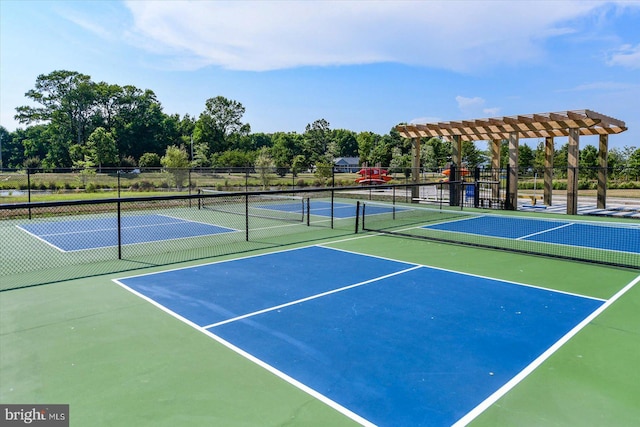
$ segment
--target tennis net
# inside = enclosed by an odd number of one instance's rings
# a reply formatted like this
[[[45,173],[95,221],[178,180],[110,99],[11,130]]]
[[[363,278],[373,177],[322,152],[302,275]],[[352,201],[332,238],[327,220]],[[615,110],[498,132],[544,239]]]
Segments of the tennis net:
[[[366,231],[451,243],[573,260],[636,269],[640,269],[640,222],[589,221],[578,220],[572,217],[557,217],[525,216],[517,214],[491,214],[458,209],[432,208],[414,205],[392,205],[367,202],[362,207],[362,229]]]
[[[251,194],[237,196],[237,192],[234,196],[225,197],[225,192],[208,189],[200,189],[199,207],[216,211],[251,217],[293,222],[304,222],[306,217],[305,214],[306,199],[300,196],[277,194]]]

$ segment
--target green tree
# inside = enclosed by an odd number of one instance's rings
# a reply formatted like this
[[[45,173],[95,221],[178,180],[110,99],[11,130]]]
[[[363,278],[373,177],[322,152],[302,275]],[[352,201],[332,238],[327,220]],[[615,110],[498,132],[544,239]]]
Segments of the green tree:
[[[640,149],[635,149],[629,156],[627,164],[628,164],[628,168],[630,169],[637,179],[638,175],[640,175]]]
[[[519,144],[518,151],[518,160],[519,166],[521,170],[526,170],[530,168],[533,168],[534,164],[534,154],[532,148],[525,144]]]
[[[274,167],[274,162],[269,153],[269,149],[266,147],[262,147],[255,161],[255,168],[260,178],[262,185],[263,189],[265,189],[269,186],[269,182],[271,177],[271,173]]]
[[[309,160],[311,164],[313,164],[324,158],[330,160],[326,157],[328,148],[331,141],[331,132],[329,122],[324,119],[319,119],[310,124],[307,124],[303,135],[304,141],[304,154]]]
[[[579,171],[581,175],[589,179],[594,179],[597,177],[598,163],[598,150],[592,145],[587,145],[580,151],[579,160]]]
[[[342,129],[336,129],[332,131],[331,139],[335,147],[335,153],[333,153],[334,157],[354,157],[358,155],[358,143],[357,134],[353,131]]]
[[[222,153],[217,153],[212,156],[212,165],[219,168],[230,167],[247,167],[251,165],[255,160],[255,152],[247,152],[240,150],[228,150]]]
[[[393,156],[389,164],[391,171],[395,173],[403,173],[405,177],[411,176],[412,159],[410,154],[402,154],[402,150],[398,147],[394,147],[392,150]]]
[[[306,169],[307,168],[306,161],[306,160],[303,155],[298,155],[293,158],[293,159],[291,167],[291,170],[294,177],[297,177],[299,173]]]
[[[97,165],[100,173],[102,166],[116,166],[118,163],[118,154],[116,142],[111,133],[107,132],[104,128],[98,127],[89,137],[87,143],[88,153],[90,160]]]
[[[325,185],[327,180],[333,176],[333,164],[325,160],[321,160],[315,163],[316,168],[315,173],[315,177],[318,178],[322,185]]]
[[[379,136],[371,132],[365,131],[367,132],[362,132],[357,135],[358,153],[360,160],[361,164],[369,163],[371,154],[376,143],[379,138]]]
[[[59,141],[75,139],[77,144],[82,145],[86,142],[86,134],[93,115],[97,96],[95,89],[95,84],[91,81],[90,76],[67,70],[59,70],[46,75],[39,75],[36,80],[35,87],[24,95],[38,105],[38,107],[24,106],[17,107],[15,119],[24,124],[45,123],[55,124],[58,134],[53,140]],[[51,157],[59,158],[55,154]]]
[[[179,133],[172,128],[177,125],[175,120],[167,120],[167,116],[162,112],[162,108],[153,91],[139,89],[134,86],[128,85],[122,88],[118,102],[119,106],[118,113],[113,122],[112,133],[117,142],[118,151],[121,156],[131,156],[138,159],[146,152],[154,152],[160,155],[167,146],[174,145],[180,145]],[[167,129],[173,129],[169,133]]]
[[[161,166],[161,160],[160,156],[156,153],[144,153],[140,158],[138,162],[139,167],[144,168],[153,168]]]
[[[177,147],[179,146],[172,145],[167,147],[165,154],[161,159],[161,164],[165,169],[168,172],[172,175],[175,186],[181,191],[188,176],[189,158],[184,146]]]
[[[470,170],[477,167],[486,161],[486,158],[482,152],[482,151],[477,148],[476,144],[472,141],[462,141],[462,161]]]
[[[228,99],[222,96],[207,99],[205,103],[205,109],[200,115],[195,124],[194,131],[194,137],[197,142],[207,143],[212,154],[225,151],[231,147],[231,138],[241,135],[246,135],[250,133],[250,125],[242,123],[242,118],[245,112],[245,108],[240,102]]]
[[[26,133],[21,130],[17,130],[14,132],[8,132],[6,128],[0,126],[0,144],[2,152],[0,157],[2,160],[0,167],[9,168],[21,168],[26,158],[24,152],[24,147],[20,135],[24,135]]]

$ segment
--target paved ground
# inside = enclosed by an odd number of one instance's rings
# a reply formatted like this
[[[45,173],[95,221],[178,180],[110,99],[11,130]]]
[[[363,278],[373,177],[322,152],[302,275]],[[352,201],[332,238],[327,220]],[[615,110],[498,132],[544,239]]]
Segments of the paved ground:
[[[590,215],[619,217],[636,218],[640,219],[640,199],[620,198],[607,198],[607,209],[598,209],[595,197],[578,197],[578,214],[583,215]],[[552,206],[545,206],[539,200],[536,205],[532,205],[530,201],[526,199],[521,199],[519,205],[518,210],[531,212],[538,211],[552,213],[566,214],[567,208],[566,197],[554,195]]]

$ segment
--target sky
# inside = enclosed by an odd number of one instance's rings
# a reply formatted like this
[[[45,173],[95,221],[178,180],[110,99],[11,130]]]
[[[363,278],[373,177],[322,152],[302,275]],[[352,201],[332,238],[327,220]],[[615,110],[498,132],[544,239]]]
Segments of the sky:
[[[332,128],[386,134],[399,123],[420,123],[588,109],[625,121],[628,131],[609,137],[609,148],[640,147],[640,0],[634,1],[418,1],[318,1],[139,1],[58,1],[0,0],[0,124],[10,131],[27,126],[14,120],[16,106],[33,105],[23,94],[34,88],[37,77],[58,70],[74,71],[91,76],[92,80],[153,90],[166,113],[197,117],[204,111],[206,99],[222,96],[240,102],[245,108],[243,122],[251,124],[251,132],[304,132],[307,125],[324,118]],[[580,146],[599,144],[596,137],[581,137]],[[520,140],[535,148],[539,140]]]

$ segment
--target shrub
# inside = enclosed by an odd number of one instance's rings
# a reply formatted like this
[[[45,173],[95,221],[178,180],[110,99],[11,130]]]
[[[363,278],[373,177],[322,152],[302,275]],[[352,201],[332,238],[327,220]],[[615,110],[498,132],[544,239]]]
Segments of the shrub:
[[[94,182],[90,182],[86,184],[85,188],[85,192],[90,193],[94,193],[97,191],[97,187],[95,183]]]

